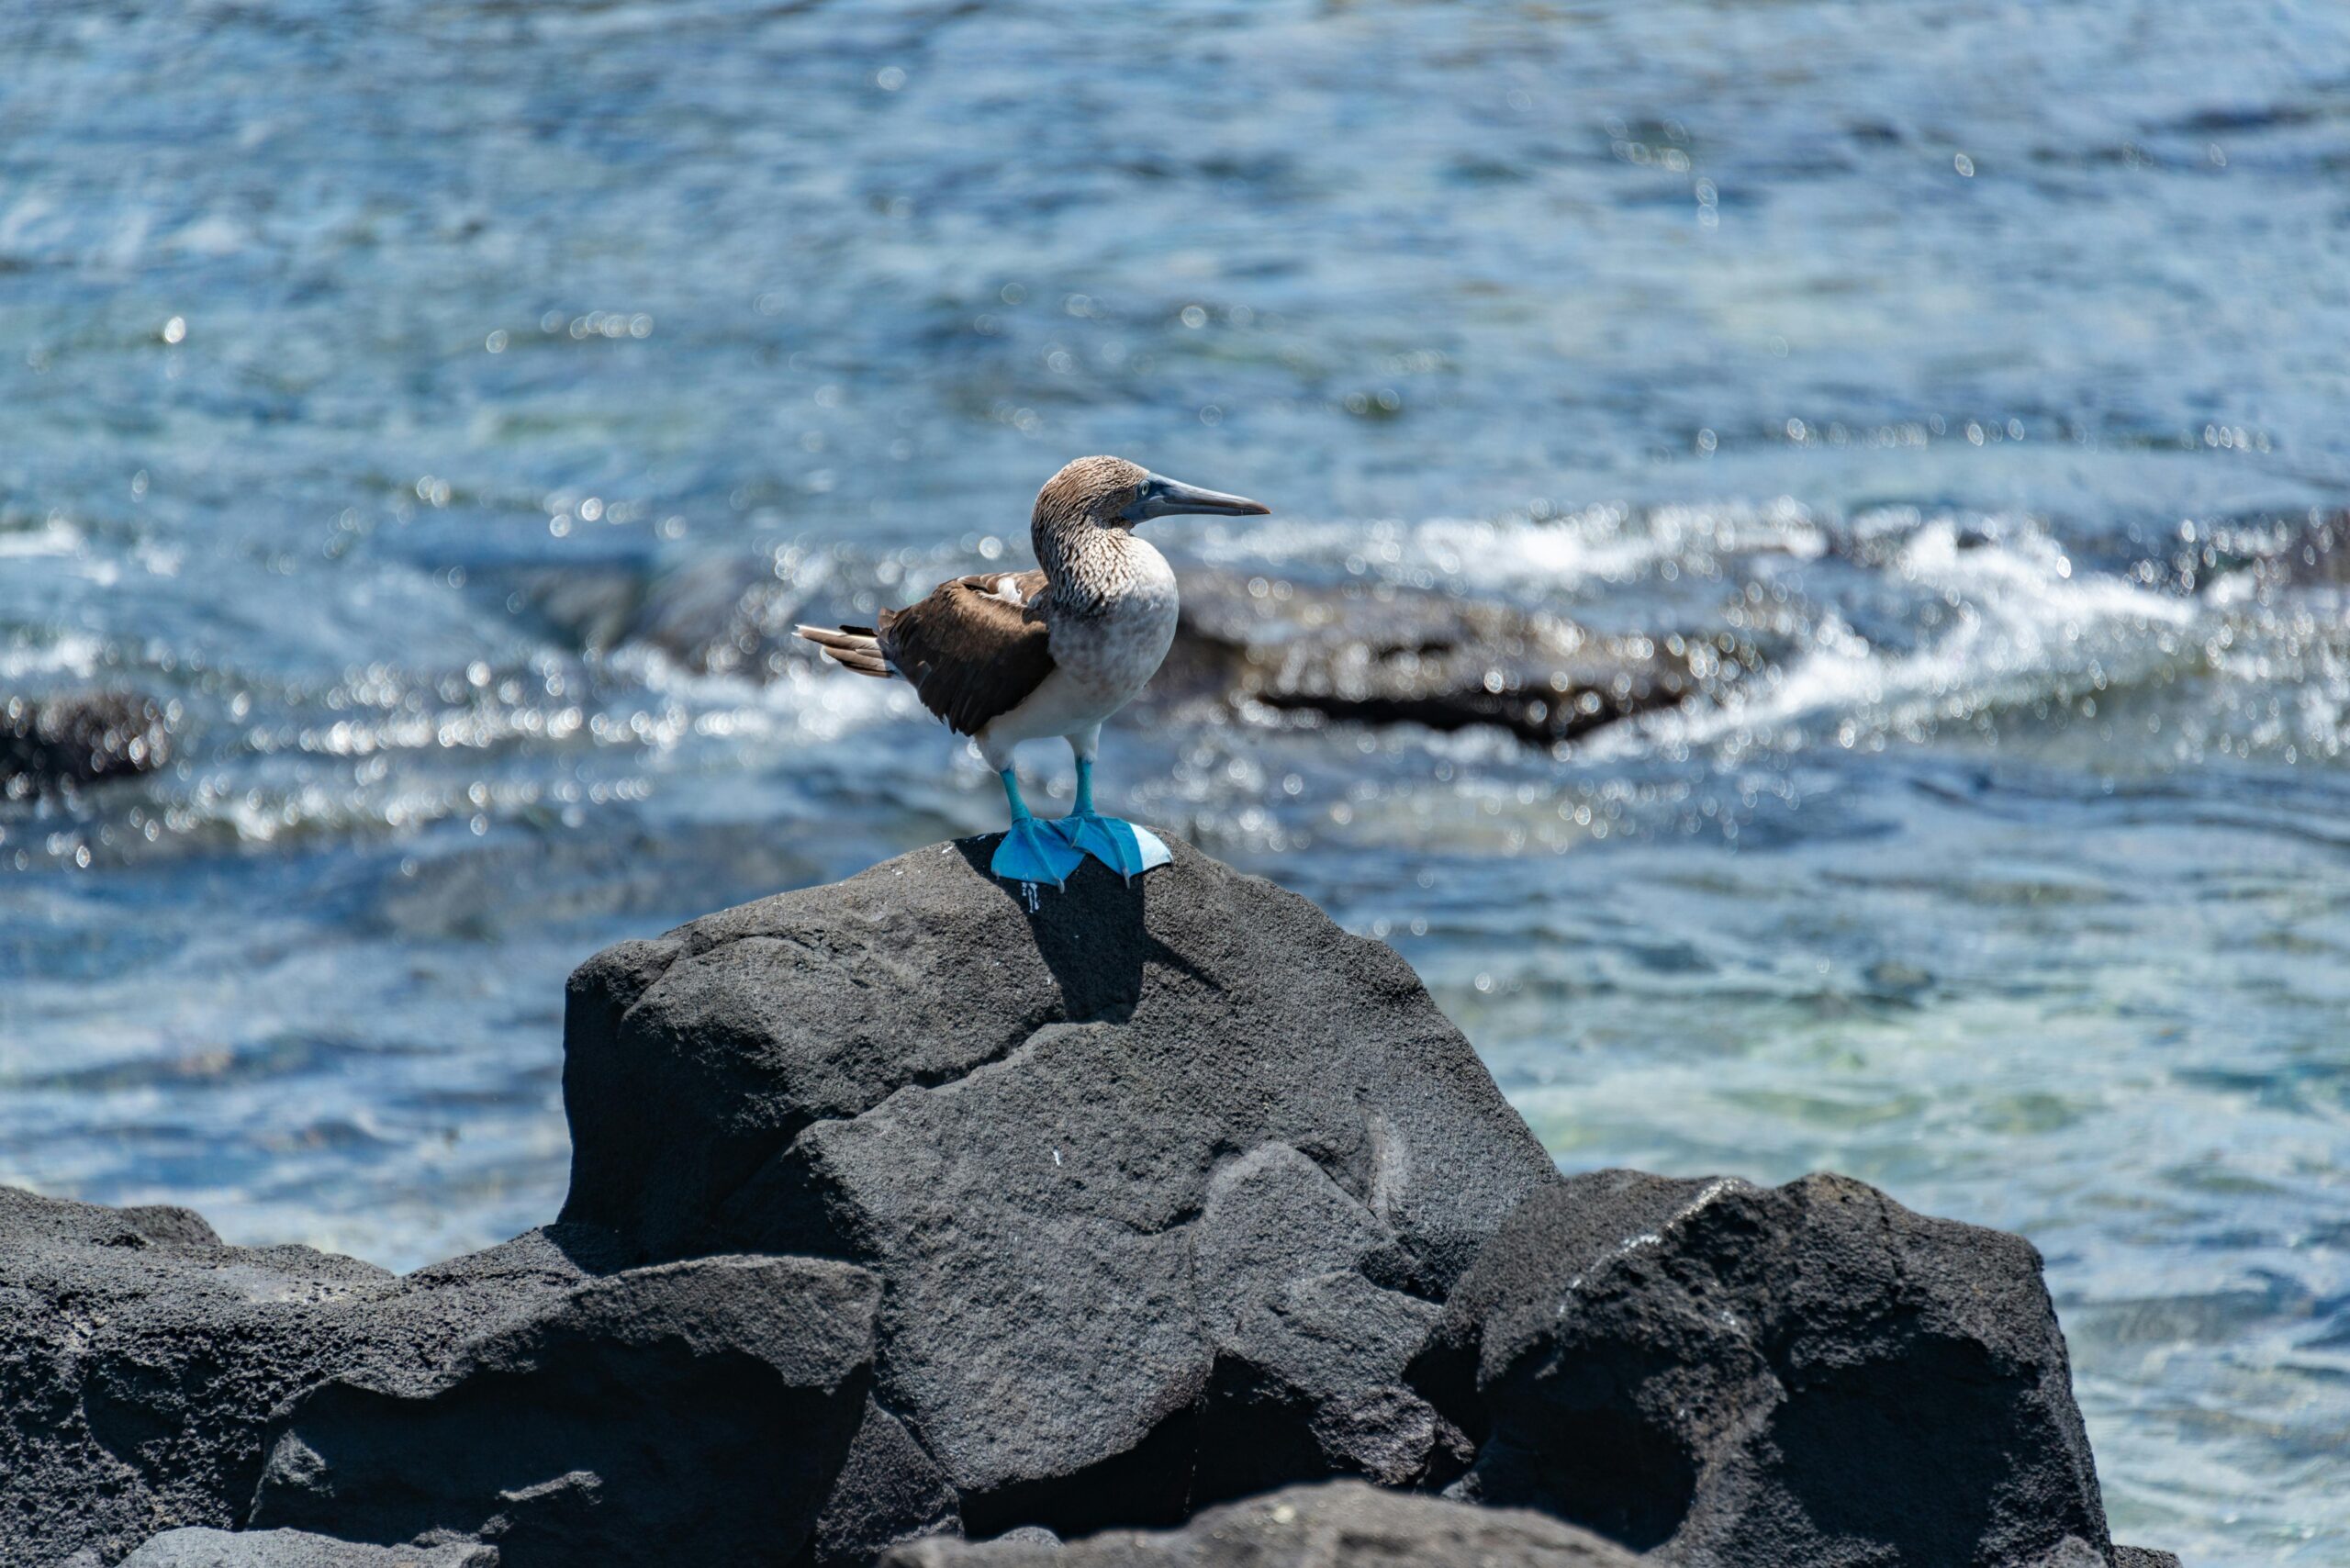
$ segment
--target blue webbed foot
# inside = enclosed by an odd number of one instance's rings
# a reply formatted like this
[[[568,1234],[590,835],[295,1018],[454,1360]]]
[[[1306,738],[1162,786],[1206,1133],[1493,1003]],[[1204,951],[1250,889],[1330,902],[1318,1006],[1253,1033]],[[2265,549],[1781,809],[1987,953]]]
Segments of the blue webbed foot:
[[[1030,816],[1015,820],[1003,835],[990,865],[994,875],[1010,881],[1050,883],[1058,888],[1065,886],[1067,877],[1082,864],[1082,855],[1058,837],[1046,824]]]
[[[1090,811],[1080,811],[1050,823],[1050,828],[1076,850],[1093,857],[1127,879],[1169,862],[1172,857],[1165,844],[1147,829]]]

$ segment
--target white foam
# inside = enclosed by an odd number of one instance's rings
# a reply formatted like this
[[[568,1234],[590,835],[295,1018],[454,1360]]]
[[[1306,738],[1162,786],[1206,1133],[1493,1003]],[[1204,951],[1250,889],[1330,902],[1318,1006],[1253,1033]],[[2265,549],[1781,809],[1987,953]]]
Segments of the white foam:
[[[841,669],[793,661],[771,679],[759,682],[738,673],[697,672],[655,650],[633,645],[615,654],[611,662],[653,691],[670,698],[694,711],[696,732],[831,742],[859,732],[921,716],[922,709],[912,689],[902,681],[873,679]]]
[[[0,532],[0,558],[21,558],[71,556],[81,553],[86,544],[84,535],[69,521],[51,515],[38,528]]]
[[[1956,521],[1941,517],[1923,522],[1894,556],[1887,568],[1920,588],[1939,592],[1950,606],[1948,630],[1926,644],[1908,651],[1883,652],[1831,610],[1809,633],[1802,657],[1721,706],[1674,711],[1642,726],[1650,740],[1700,744],[1737,734],[1755,734],[1825,713],[1867,714],[1885,726],[1964,716],[2004,701],[2131,677],[2166,656],[2151,630],[2187,625],[2198,616],[2194,603],[2109,576],[2077,572],[2055,541],[2028,523],[2010,522],[1998,531],[2004,537],[1962,549]]]
[[[90,678],[98,668],[104,651],[103,643],[84,633],[67,633],[44,644],[12,646],[0,644],[0,680],[17,682],[59,676],[79,679]]]
[[[1478,592],[1534,596],[1640,578],[1667,562],[1684,563],[1696,555],[1775,554],[1810,560],[1825,553],[1829,538],[1806,508],[1786,498],[1764,503],[1658,507],[1640,510],[1609,503],[1546,518],[1521,516],[1497,520],[1438,517],[1414,523],[1387,521],[1278,521],[1246,530],[1216,526],[1192,540],[1190,554],[1209,564],[1226,567],[1320,566],[1401,577],[1422,569],[1448,584]]]

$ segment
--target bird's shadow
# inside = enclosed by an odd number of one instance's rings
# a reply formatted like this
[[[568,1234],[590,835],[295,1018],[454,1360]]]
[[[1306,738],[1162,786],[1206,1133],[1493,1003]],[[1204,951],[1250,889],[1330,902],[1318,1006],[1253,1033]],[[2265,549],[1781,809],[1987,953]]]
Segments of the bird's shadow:
[[[1065,887],[1007,880],[995,875],[990,865],[1001,834],[957,840],[954,846],[978,875],[1001,891],[1024,917],[1040,955],[1060,989],[1066,1022],[1125,1022],[1141,999],[1147,968],[1156,965],[1207,984],[1214,983],[1195,964],[1149,934],[1147,918],[1152,877],[1178,875],[1181,862],[1126,879],[1090,857],[1069,879]]]

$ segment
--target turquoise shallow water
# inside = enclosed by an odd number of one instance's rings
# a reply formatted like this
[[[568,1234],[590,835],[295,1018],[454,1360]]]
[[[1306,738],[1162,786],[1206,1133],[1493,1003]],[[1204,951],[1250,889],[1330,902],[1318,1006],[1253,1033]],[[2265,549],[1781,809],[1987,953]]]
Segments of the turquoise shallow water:
[[[1177,563],[1316,583],[1368,577],[1504,599],[1650,636],[1731,632],[1768,655],[1740,695],[1543,753],[1502,738],[1194,714],[1116,727],[1104,796],[1298,889],[1407,954],[1563,1162],[1779,1178],[1834,1166],[1926,1210],[2022,1230],[2046,1252],[2118,1530],[2212,1565],[2350,1558],[2350,1046],[2349,527],[2326,521],[2350,481],[2350,25],[2338,8],[2271,4],[1316,6],[17,5],[0,27],[0,683],[31,695],[112,682],[176,704],[179,761],[153,778],[0,811],[0,1178],[106,1201],[193,1202],[238,1241],[308,1240],[408,1267],[543,1220],[561,1199],[560,980],[599,944],[998,821],[991,781],[901,692],[807,671],[699,667],[649,636],[603,637],[561,606],[651,593],[690,623],[699,588],[752,562],[785,610],[840,612],[1020,550],[1026,498],[1069,455],[1104,449],[1274,505],[1274,520],[1159,529]]]

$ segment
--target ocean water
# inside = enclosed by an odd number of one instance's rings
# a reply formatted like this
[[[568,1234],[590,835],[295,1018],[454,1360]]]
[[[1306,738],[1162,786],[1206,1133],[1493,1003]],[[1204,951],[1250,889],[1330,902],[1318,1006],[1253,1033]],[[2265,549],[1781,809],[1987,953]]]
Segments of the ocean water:
[[[152,777],[0,808],[0,1179],[107,1202],[190,1202],[238,1242],[308,1241],[408,1268],[549,1218],[562,1197],[561,980],[598,945],[1001,821],[993,780],[901,690],[724,648],[725,606],[758,580],[776,611],[846,616],[1024,550],[1027,499],[1067,457],[1103,450],[1271,504],[1274,518],[1156,524],[1175,561],[1292,582],[1383,581],[1537,608],[1653,638],[1731,635],[1763,656],[1736,690],[1563,746],[1193,709],[1112,726],[1104,800],[1297,889],[1409,957],[1563,1163],[1781,1179],[1835,1167],[1926,1211],[2022,1231],[2045,1252],[2118,1534],[2215,1565],[2350,1561],[2350,10],[2284,0],[1255,5],[137,3],[18,0],[0,30],[0,696],[131,689],[171,705],[177,756]]]

